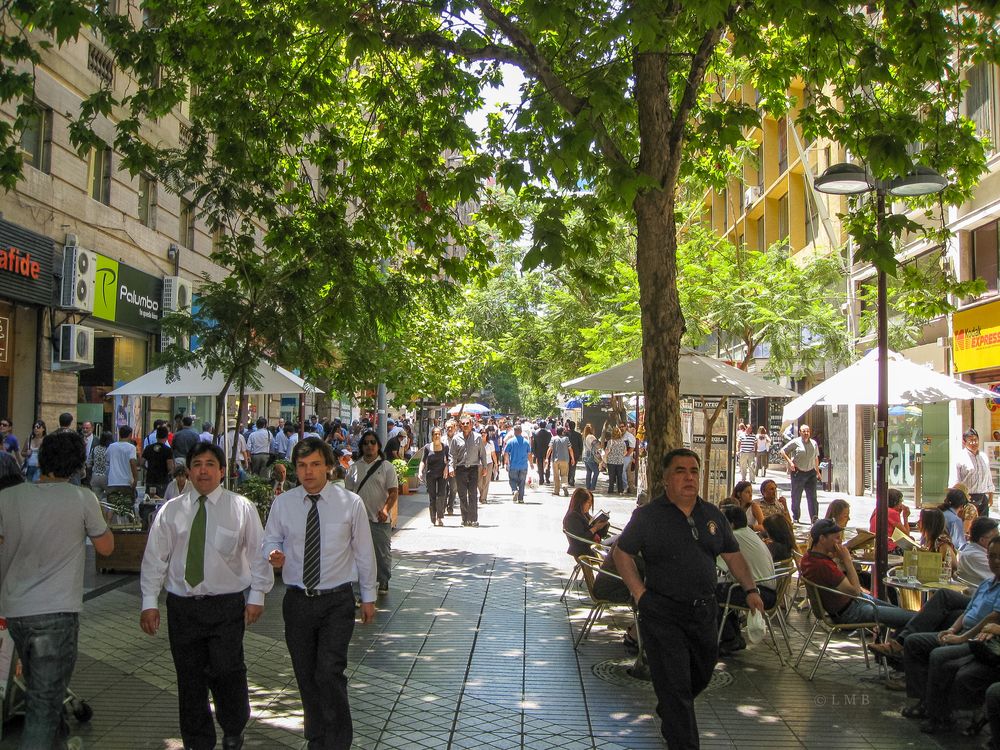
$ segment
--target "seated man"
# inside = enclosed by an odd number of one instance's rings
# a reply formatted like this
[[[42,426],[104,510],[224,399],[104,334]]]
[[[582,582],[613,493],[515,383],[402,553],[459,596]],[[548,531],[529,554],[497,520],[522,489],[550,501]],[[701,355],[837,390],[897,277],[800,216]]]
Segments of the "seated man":
[[[960,579],[974,584],[978,584],[993,577],[988,563],[987,550],[990,541],[998,535],[998,523],[996,519],[985,517],[981,517],[973,521],[970,528],[969,539],[959,550],[957,575]]]
[[[951,706],[952,688],[959,672],[964,671],[963,682],[985,679],[992,681],[993,668],[982,664],[983,670],[977,670],[974,665],[980,664],[972,655],[967,642],[977,635],[987,623],[1000,621],[1000,537],[996,537],[989,543],[988,558],[993,578],[980,584],[962,616],[948,629],[940,632],[914,633],[905,638],[903,659],[907,685],[907,694],[918,702],[901,711],[904,717],[927,719],[921,726],[922,731],[933,733],[948,728],[951,724]]]
[[[803,557],[800,564],[800,574],[807,580],[820,586],[841,591],[844,595],[821,590],[820,597],[827,612],[836,623],[868,622],[876,619],[880,623],[895,629],[903,628],[917,614],[874,598],[861,587],[850,552],[841,542],[840,532],[844,530],[832,519],[820,519],[811,528],[812,547]]]
[[[732,527],[740,549],[749,566],[766,609],[772,608],[778,599],[773,579],[762,585],[761,581],[772,578],[775,574],[773,559],[767,547],[756,532],[748,526],[747,512],[733,502],[719,506]],[[745,648],[746,644],[740,632],[738,614],[734,611],[730,611],[727,616],[719,647],[720,651],[723,655]],[[731,581],[718,583],[716,597],[719,603],[718,614],[720,626],[724,609],[724,604],[728,597],[731,604],[746,607],[746,596],[739,584],[734,587]],[[717,566],[728,573],[728,568],[721,556],[717,560]]]

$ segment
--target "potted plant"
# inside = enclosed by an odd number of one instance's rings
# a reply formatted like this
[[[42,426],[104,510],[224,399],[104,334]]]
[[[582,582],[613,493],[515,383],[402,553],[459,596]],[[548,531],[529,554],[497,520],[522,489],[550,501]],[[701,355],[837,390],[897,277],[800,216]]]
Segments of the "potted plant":
[[[261,520],[262,524],[266,524],[271,505],[274,499],[274,495],[271,483],[261,477],[249,475],[239,487],[238,492],[247,498],[256,508]]]
[[[408,460],[406,475],[408,487],[412,491],[418,490],[419,482],[418,476],[420,463],[421,461],[419,455],[415,455]]]
[[[407,462],[402,459],[393,459],[391,463],[396,472],[400,494],[409,494],[409,487],[407,483],[406,474],[408,469]]]

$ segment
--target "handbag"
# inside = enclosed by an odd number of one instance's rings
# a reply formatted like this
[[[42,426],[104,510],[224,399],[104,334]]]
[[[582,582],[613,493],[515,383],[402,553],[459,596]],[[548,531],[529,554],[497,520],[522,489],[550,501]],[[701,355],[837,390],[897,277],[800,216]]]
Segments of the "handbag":
[[[980,662],[989,666],[1000,668],[1000,638],[995,637],[985,640],[972,639],[968,641],[970,651],[975,659]]]

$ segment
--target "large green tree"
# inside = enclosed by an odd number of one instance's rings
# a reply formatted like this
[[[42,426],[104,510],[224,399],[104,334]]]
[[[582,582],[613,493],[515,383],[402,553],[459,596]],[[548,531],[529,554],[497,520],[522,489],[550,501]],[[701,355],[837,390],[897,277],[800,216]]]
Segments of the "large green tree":
[[[459,277],[490,259],[476,223],[466,223],[458,206],[476,200],[478,218],[509,232],[519,229],[505,208],[480,189],[488,177],[541,206],[523,265],[557,267],[591,249],[621,211],[634,215],[650,463],[680,441],[677,356],[684,327],[677,287],[677,185],[684,174],[713,169],[761,116],[751,100],[716,96],[715,71],[746,81],[760,92],[764,109],[781,114],[793,79],[807,86],[797,118],[807,138],[829,134],[866,160],[876,176],[907,172],[917,159],[955,178],[945,200],[960,200],[983,167],[983,150],[967,121],[957,115],[962,69],[973,60],[996,58],[995,3],[985,1],[881,0],[861,5],[849,0],[614,2],[443,0],[434,3],[346,1],[147,0],[148,24],[139,30],[78,0],[23,0],[6,6],[10,22],[0,53],[6,61],[30,60],[39,38],[16,34],[16,26],[56,31],[56,42],[72,36],[80,22],[95,24],[123,67],[137,75],[140,85],[117,100],[109,92],[90,98],[82,112],[115,118],[130,168],[171,169],[195,186],[206,210],[271,217],[298,208],[296,185],[304,160],[322,167],[322,202],[350,215],[354,237],[374,260],[396,257],[419,273]],[[516,66],[527,77],[520,102],[493,120],[482,144],[461,117],[480,104],[480,89],[499,80],[501,63]],[[140,138],[142,119],[161,115],[184,99],[188,79],[198,86],[191,103],[192,140],[175,158]],[[860,245],[882,268],[894,266],[892,241],[883,238]],[[8,67],[0,81],[2,97],[27,93],[23,74]],[[18,167],[10,149],[1,169]],[[583,231],[568,231],[571,217]],[[13,131],[0,131],[8,146]]]

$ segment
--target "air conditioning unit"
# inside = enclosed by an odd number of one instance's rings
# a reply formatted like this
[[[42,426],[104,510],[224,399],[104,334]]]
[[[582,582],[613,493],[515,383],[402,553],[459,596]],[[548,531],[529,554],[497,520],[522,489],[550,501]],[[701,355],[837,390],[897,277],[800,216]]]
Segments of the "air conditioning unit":
[[[191,281],[179,276],[166,276],[163,281],[162,298],[162,308],[164,312],[170,312],[189,311],[191,306],[192,286]]]
[[[744,195],[743,208],[748,209],[758,200],[762,197],[762,189],[758,186],[751,186],[746,189]]]
[[[93,312],[94,306],[94,294],[96,267],[96,257],[94,253],[76,246],[66,246],[64,249],[61,288],[60,304],[62,308],[88,312]]]
[[[59,326],[58,336],[59,346],[55,362],[63,369],[84,369],[93,366],[94,358],[94,329],[89,327],[75,324],[64,324]]]

